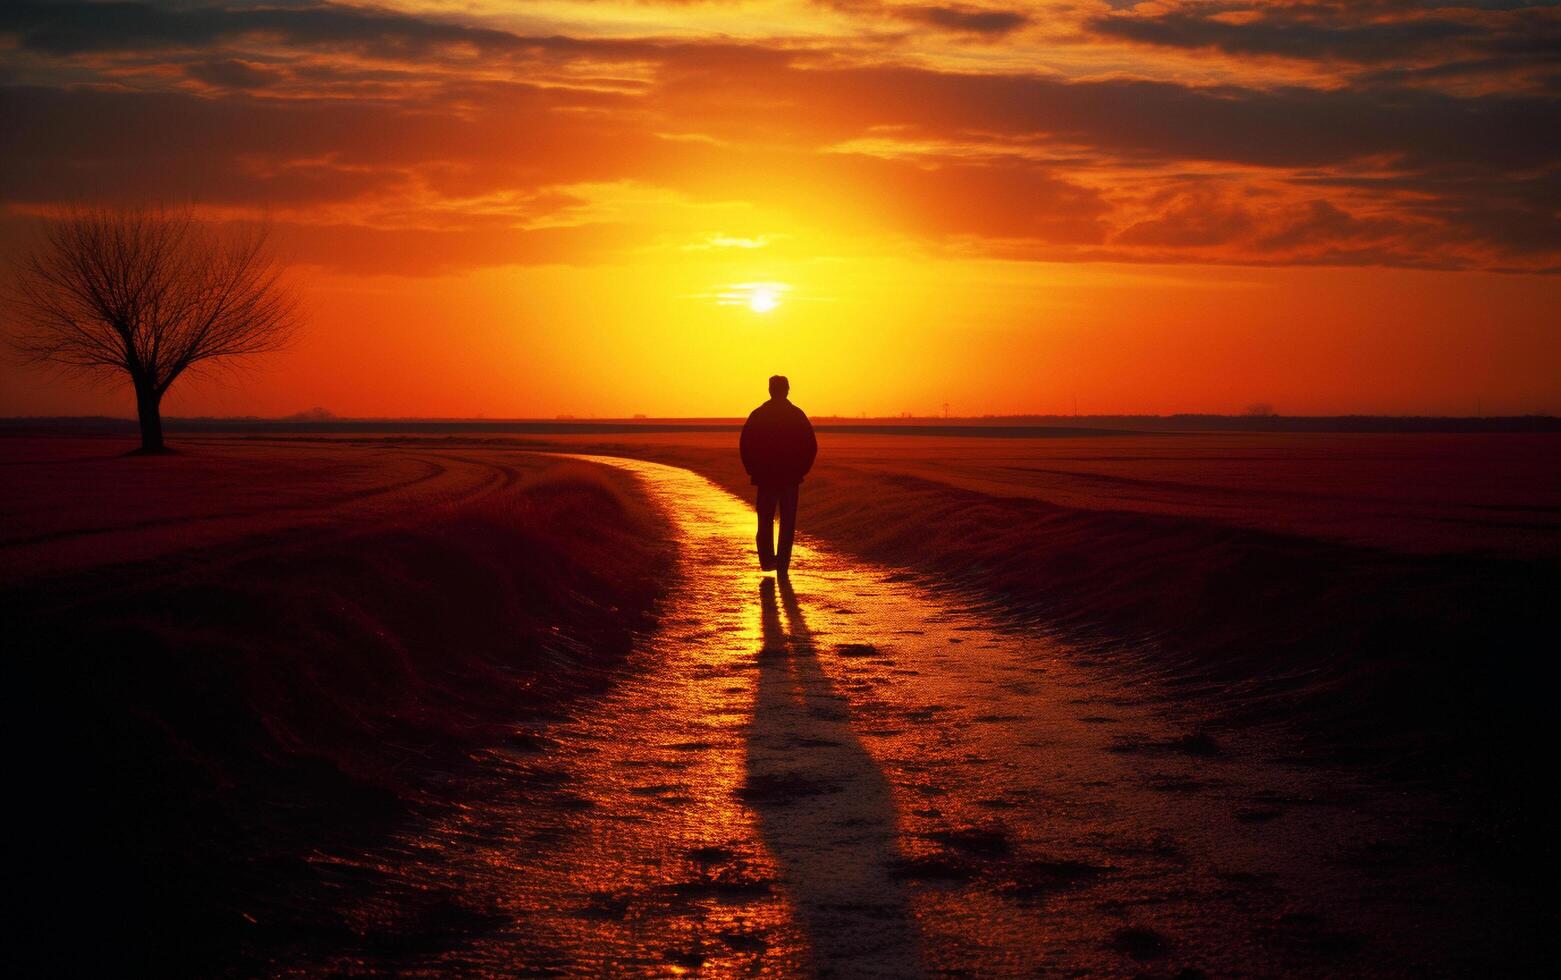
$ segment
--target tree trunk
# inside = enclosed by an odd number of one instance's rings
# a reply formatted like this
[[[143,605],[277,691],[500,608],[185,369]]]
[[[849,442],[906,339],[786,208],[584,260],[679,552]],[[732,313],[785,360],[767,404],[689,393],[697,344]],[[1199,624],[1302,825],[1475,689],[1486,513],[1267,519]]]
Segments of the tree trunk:
[[[160,414],[160,405],[161,393],[148,386],[136,385],[138,415],[142,439],[141,451],[147,453],[161,452],[164,448],[162,424]]]

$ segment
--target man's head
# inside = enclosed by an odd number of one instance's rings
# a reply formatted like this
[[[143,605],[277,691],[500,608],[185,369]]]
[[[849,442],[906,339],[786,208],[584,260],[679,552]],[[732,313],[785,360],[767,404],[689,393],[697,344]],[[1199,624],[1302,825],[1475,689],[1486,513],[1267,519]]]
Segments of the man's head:
[[[789,392],[789,381],[785,376],[779,375],[769,377],[769,392],[772,398],[785,398]]]

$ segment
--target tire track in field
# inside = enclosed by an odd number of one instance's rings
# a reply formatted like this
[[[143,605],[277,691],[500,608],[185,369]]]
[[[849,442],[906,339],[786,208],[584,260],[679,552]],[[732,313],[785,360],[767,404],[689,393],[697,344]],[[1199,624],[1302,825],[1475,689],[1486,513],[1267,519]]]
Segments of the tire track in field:
[[[82,587],[98,592],[93,582],[116,582],[129,587],[113,570],[128,565],[145,565],[144,574],[135,579],[134,588],[142,588],[173,575],[212,573],[227,565],[292,549],[302,540],[311,540],[317,548],[343,537],[395,526],[414,526],[441,508],[457,507],[515,487],[522,472],[509,462],[466,455],[387,448],[387,452],[422,465],[423,471],[412,478],[297,504],[238,508],[228,512],[135,522],[125,525],[54,533],[0,543],[0,567],[25,569],[25,577],[37,583],[60,577],[81,581]],[[114,561],[103,562],[103,555],[115,555]]]
[[[129,533],[165,528],[190,526],[206,522],[226,521],[257,516],[271,517],[332,510],[351,503],[401,492],[446,475],[448,468],[431,460],[423,460],[429,468],[423,473],[404,481],[296,504],[268,505],[237,509],[217,514],[190,515],[84,528],[77,528],[0,541],[0,549],[27,546],[106,534]]]

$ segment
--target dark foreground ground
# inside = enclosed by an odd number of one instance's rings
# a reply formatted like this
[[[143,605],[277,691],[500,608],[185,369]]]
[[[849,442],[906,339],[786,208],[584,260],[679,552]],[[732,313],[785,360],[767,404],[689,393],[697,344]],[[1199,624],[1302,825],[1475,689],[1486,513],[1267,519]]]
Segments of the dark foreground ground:
[[[378,870],[318,858],[364,850],[428,809],[496,793],[462,758],[512,735],[517,719],[549,717],[610,687],[637,631],[650,632],[673,562],[666,521],[627,476],[583,463],[556,463],[515,450],[545,448],[636,456],[691,468],[736,492],[748,492],[725,433],[545,438],[469,436],[192,439],[175,458],[122,459],[123,441],[50,438],[0,439],[0,579],[19,704],[10,719],[22,781],[36,796],[23,871],[29,958],[58,965],[146,963],[167,972],[254,971],[269,943],[313,932],[316,947],[363,940],[325,908],[389,886]],[[1448,808],[1434,835],[1383,841],[1364,858],[1498,881],[1525,928],[1507,941],[1513,969],[1545,962],[1551,945],[1537,933],[1552,868],[1547,667],[1561,567],[1561,446],[1556,435],[1215,435],[1005,440],[829,435],[803,498],[803,527],[840,553],[899,568],[964,607],[1061,638],[1076,659],[1146,691],[1180,718],[1183,758],[1257,735],[1288,763],[1436,795]],[[470,912],[434,886],[414,918],[423,923]],[[101,924],[105,943],[79,943],[85,918]]]
[[[602,468],[513,454],[397,449],[344,452],[336,447],[199,445],[167,458],[126,457],[123,441],[0,439],[5,522],[0,531],[0,572],[11,695],[7,725],[19,798],[7,890],[24,900],[11,923],[27,941],[9,946],[27,974],[182,975],[263,971],[267,945],[305,933],[324,946],[345,941],[352,931],[330,909],[384,885],[370,867],[348,874],[319,864],[320,855],[359,853],[432,801],[455,806],[487,791],[450,776],[469,752],[509,735],[517,719],[548,713],[603,684],[650,616],[672,558],[662,521],[626,478]],[[449,898],[430,888],[420,899],[435,910]]]

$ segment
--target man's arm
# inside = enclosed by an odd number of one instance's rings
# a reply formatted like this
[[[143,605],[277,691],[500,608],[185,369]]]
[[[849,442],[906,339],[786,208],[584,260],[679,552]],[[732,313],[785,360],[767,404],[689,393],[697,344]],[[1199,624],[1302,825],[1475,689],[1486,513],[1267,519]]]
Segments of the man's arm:
[[[803,413],[802,420],[806,436],[804,444],[805,450],[801,475],[805,476],[811,469],[816,458],[818,446],[815,433],[810,420]]]
[[[741,460],[745,470],[751,478],[753,474],[752,447],[750,436],[750,432],[753,422],[753,415],[750,414],[741,431],[739,443],[739,451]]]

